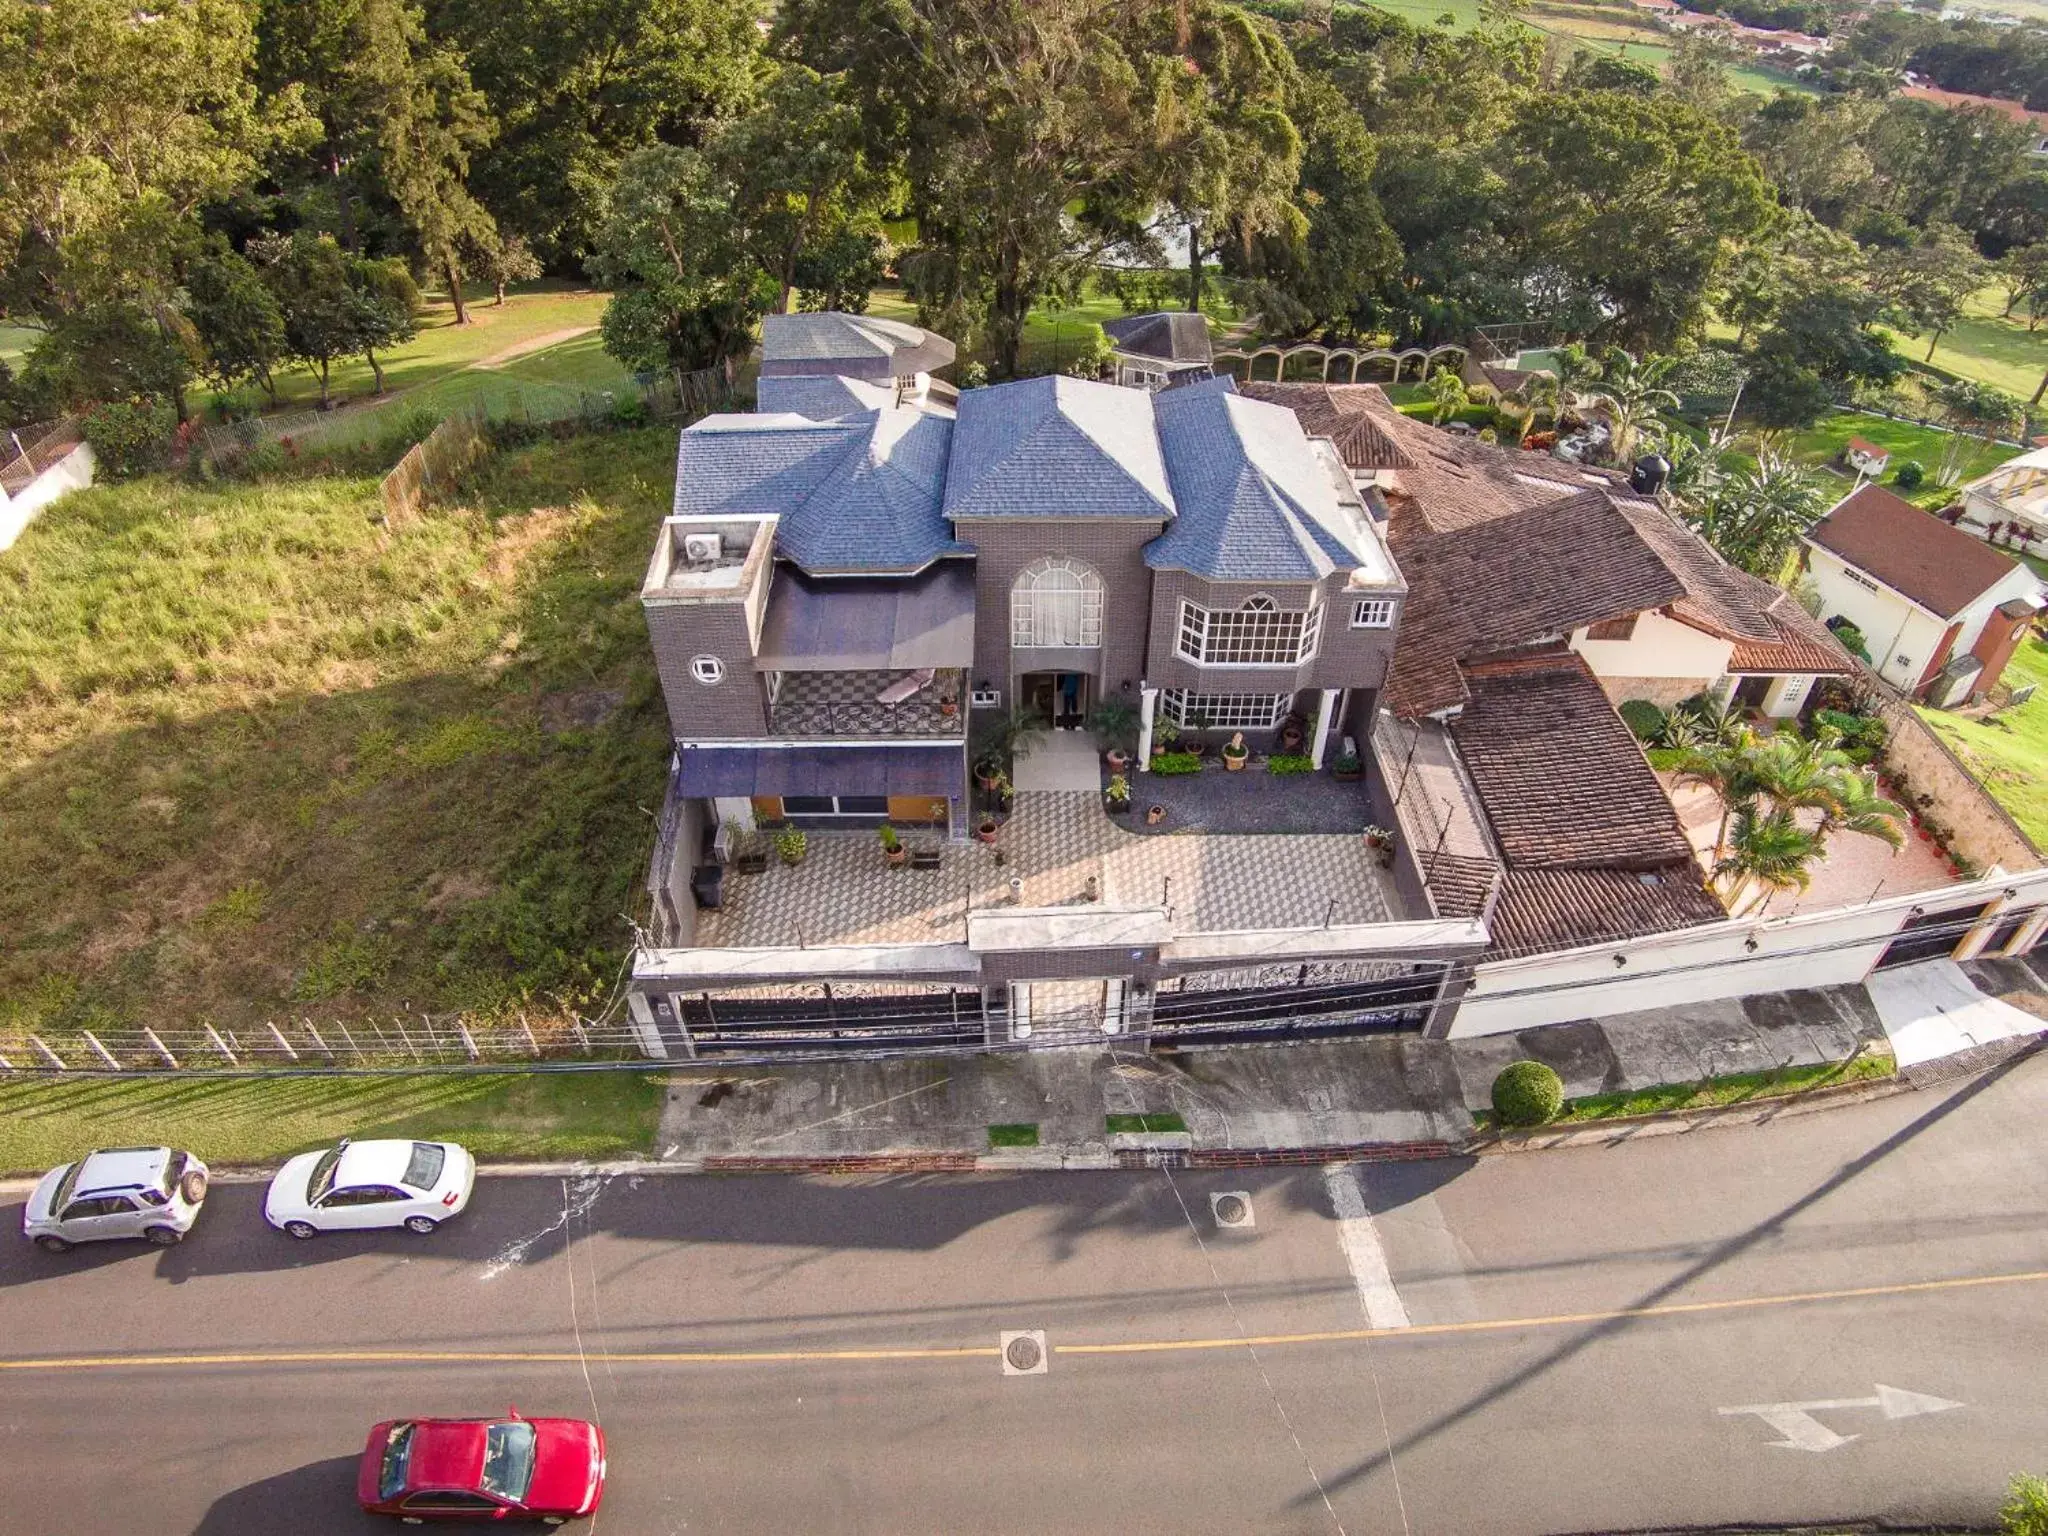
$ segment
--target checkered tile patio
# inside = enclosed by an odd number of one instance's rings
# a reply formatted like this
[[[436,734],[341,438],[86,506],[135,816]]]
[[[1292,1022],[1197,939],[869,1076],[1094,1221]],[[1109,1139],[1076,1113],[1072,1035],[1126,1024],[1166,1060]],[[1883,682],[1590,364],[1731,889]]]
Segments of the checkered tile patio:
[[[1399,898],[1356,834],[1200,834],[1145,838],[1125,831],[1107,816],[1093,793],[1024,792],[995,846],[947,843],[939,871],[887,868],[874,832],[810,833],[805,861],[793,868],[774,861],[763,875],[728,877],[723,911],[699,913],[698,944],[723,947],[838,943],[961,942],[969,906],[1085,904],[1089,877],[1097,879],[1104,904],[1123,907],[1166,904],[1182,932],[1380,922],[1399,916]]]

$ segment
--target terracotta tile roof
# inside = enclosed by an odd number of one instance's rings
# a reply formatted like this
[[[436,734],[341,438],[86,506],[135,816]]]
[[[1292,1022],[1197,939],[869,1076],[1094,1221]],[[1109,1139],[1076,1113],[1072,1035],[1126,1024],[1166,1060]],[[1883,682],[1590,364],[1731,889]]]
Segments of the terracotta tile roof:
[[[1567,870],[1509,870],[1488,925],[1494,944],[1489,956],[1570,948],[1725,920],[1727,914],[1713,896],[1700,885],[1691,864],[1648,871],[1605,869]]]
[[[1526,507],[1506,523],[1486,520],[1447,532],[1434,532],[1412,500],[1396,498],[1389,542],[1410,587],[1383,701],[1398,715],[1417,716],[1455,707],[1467,697],[1460,663],[1526,647],[1576,628],[1663,607],[1686,595],[1686,588],[1651,550],[1613,501],[1602,492],[1587,492]]]
[[[1952,617],[2012,571],[2018,562],[1879,486],[1865,485],[1843,500],[1806,534],[1809,542],[1827,550],[1944,619]]]
[[[1382,426],[1370,402],[1377,401],[1391,413],[1391,406],[1376,385],[1251,382],[1239,385],[1240,394],[1291,408],[1311,435],[1331,438],[1351,469],[1397,469],[1409,466],[1409,457],[1386,428]]]
[[[1929,101],[1951,109],[1984,108],[2015,122],[2037,126],[2048,123],[2048,118],[2034,112],[2021,103],[2005,99],[1946,90],[1938,87],[1923,85],[1909,85],[1901,88],[1899,94],[1908,98]]]
[[[1511,662],[1473,669],[1467,676],[1472,700],[1449,728],[1510,869],[1652,868],[1691,861],[1691,849],[1675,812],[1637,742],[1589,671],[1576,657]]]
[[[1743,572],[1736,573],[1754,588],[1757,601],[1765,603],[1765,613],[1777,635],[1771,642],[1737,642],[1729,663],[1730,671],[1753,673],[1782,673],[1851,676],[1856,670],[1853,662],[1825,626],[1808,614],[1791,594]]]
[[[1846,444],[1847,449],[1869,458],[1888,459],[1890,455],[1890,450],[1861,437],[1851,435]]]

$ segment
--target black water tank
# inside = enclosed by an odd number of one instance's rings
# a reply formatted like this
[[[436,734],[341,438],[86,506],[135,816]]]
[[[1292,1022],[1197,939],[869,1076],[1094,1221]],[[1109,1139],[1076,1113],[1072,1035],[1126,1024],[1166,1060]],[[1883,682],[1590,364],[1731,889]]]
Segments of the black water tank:
[[[1643,456],[1636,461],[1631,472],[1629,482],[1632,490],[1639,495],[1654,496],[1662,491],[1671,473],[1671,464],[1661,455],[1652,453]]]

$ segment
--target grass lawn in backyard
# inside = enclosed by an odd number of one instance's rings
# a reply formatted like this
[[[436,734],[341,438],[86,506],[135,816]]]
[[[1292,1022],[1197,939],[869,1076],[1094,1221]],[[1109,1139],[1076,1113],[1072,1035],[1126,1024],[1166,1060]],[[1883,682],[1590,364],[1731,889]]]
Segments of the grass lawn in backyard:
[[[2003,295],[1989,286],[1969,301],[1964,317],[1938,342],[1931,360],[1936,367],[1990,384],[2028,402],[2048,371],[2048,327],[2029,334],[2023,318],[2000,319]],[[1927,336],[1915,338],[1901,334],[1898,349],[1914,361],[1928,360]]]
[[[12,371],[18,371],[20,365],[39,333],[26,328],[0,323],[0,362],[6,363]]]
[[[2048,643],[2032,636],[2012,655],[2001,681],[2013,690],[2032,684],[2042,687],[2027,703],[1986,720],[1969,720],[1947,711],[1921,707],[1919,714],[2009,813],[2038,848],[2048,848],[2048,685]]]
[[[38,1173],[95,1147],[162,1143],[189,1150],[216,1168],[266,1165],[341,1138],[412,1137],[457,1141],[485,1160],[600,1158],[651,1152],[665,1092],[664,1077],[634,1068],[598,1071],[512,1074],[418,1074],[374,1078],[314,1077],[249,1080],[174,1078],[0,1083],[0,1174]]]
[[[85,491],[53,505],[0,561],[0,933],[0,1037],[148,1025],[258,1027],[266,1020],[522,1009],[539,1017],[610,987],[623,955],[666,770],[669,734],[635,597],[654,532],[671,499],[674,427],[537,444],[486,463],[466,495],[395,534],[379,527],[376,480],[333,476],[200,486],[166,476]]]
[[[1889,449],[1893,457],[1880,483],[1909,500],[1934,509],[1956,500],[1953,490],[1933,485],[1933,477],[1951,436],[1941,430],[1861,412],[1839,412],[1824,419],[1818,426],[1796,435],[1791,446],[1795,455],[1816,465],[1834,466],[1833,500],[1846,493],[1854,485],[1854,474],[1840,469],[1835,462],[1850,437],[1859,437]],[[1963,483],[1978,477],[2020,452],[2006,445],[1973,443],[1959,467]],[[1910,459],[1920,463],[1929,476],[1918,490],[1906,493],[1892,483],[1897,468]]]
[[[624,369],[604,355],[594,336],[609,295],[545,280],[513,290],[502,307],[488,293],[468,300],[469,325],[456,326],[446,296],[429,296],[416,339],[380,356],[388,392],[406,392],[406,401],[445,413],[474,397],[505,393],[513,386],[507,380],[524,380],[535,387],[557,384],[599,389],[627,379]],[[375,380],[366,362],[357,358],[334,364],[330,371],[330,397],[340,401],[372,396]],[[278,372],[279,410],[305,410],[318,404],[318,380],[302,367]],[[235,396],[246,405],[269,409],[267,398],[254,386],[246,386]],[[574,332],[587,344],[567,352]],[[213,397],[202,390],[197,397],[201,404]]]

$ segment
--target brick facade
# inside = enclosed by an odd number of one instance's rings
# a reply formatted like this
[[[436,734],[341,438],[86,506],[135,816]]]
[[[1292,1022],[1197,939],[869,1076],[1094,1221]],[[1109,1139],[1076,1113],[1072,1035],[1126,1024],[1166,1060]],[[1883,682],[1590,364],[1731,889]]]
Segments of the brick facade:
[[[728,603],[651,604],[645,610],[649,633],[674,735],[677,740],[749,739],[768,736],[766,689],[754,666],[752,638],[744,605],[736,601]],[[724,677],[714,686],[698,682],[691,672],[691,659],[704,654],[717,656],[724,665]]]
[[[1079,515],[1060,519],[960,518],[955,525],[957,538],[976,549],[976,662],[972,682],[1002,688],[1004,711],[1018,707],[1018,679],[1025,671],[1081,671],[1096,678],[1095,698],[1123,695],[1122,683],[1130,681],[1132,698],[1144,670],[1152,573],[1144,562],[1143,547],[1163,529],[1164,521],[1100,519]],[[1062,556],[1091,565],[1104,581],[1102,647],[1012,652],[1009,597],[1018,575],[1034,562],[1048,556]]]

